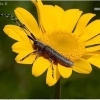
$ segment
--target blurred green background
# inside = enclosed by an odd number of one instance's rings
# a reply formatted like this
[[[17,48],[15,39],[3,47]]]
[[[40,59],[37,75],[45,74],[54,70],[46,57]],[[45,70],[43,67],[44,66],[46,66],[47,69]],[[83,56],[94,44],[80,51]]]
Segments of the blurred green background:
[[[5,99],[7,98],[12,99],[16,98],[17,99],[25,99],[40,98],[44,99],[48,98],[53,98],[54,96],[54,91],[55,87],[54,86],[50,87],[46,85],[46,71],[44,74],[37,78],[32,75],[31,70],[32,65],[25,65],[17,64],[14,59],[15,59],[16,54],[12,52],[11,47],[12,45],[15,41],[8,37],[3,31],[3,29],[4,25],[9,24],[15,24],[10,20],[6,18],[2,17],[0,17],[0,99]],[[72,76],[70,78],[66,79],[61,78],[61,89],[62,87],[61,94],[63,99],[66,98],[66,99],[77,98],[83,98],[81,99],[89,98],[87,99],[96,98],[94,99],[100,98],[100,69],[97,68],[93,66],[93,70],[91,74],[85,75],[80,74],[73,72]],[[100,18],[100,10],[94,10],[95,7],[99,8],[100,6],[100,2],[98,1],[43,1],[44,4],[48,4],[57,5],[61,6],[63,9],[78,8],[84,11],[84,13],[94,13],[98,15],[92,19],[95,19]],[[35,6],[33,5],[31,1],[0,1],[0,13],[8,13],[14,15],[14,9],[17,7],[22,7],[26,9],[34,15],[37,20],[37,14]]]

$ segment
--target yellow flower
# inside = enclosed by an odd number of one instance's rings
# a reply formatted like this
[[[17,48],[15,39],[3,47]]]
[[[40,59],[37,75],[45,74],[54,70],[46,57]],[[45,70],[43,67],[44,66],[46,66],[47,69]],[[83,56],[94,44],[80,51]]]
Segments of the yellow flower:
[[[66,67],[61,65],[58,63],[57,64],[53,63],[54,73],[54,77],[52,77],[53,70],[52,69],[51,62],[43,57],[39,57],[35,60],[37,53],[31,53],[35,51],[34,44],[34,42],[29,39],[26,34],[19,26],[11,25],[6,25],[4,28],[4,32],[10,37],[18,41],[12,46],[12,50],[17,53],[18,53],[17,57],[15,59],[17,63],[26,64],[30,64],[34,63],[32,67],[32,74],[37,77],[47,70],[46,83],[50,86],[54,85],[59,79],[61,75],[63,78],[67,78],[71,76],[72,72],[72,70],[79,73],[85,74],[89,74],[92,70],[90,63],[100,68],[100,64],[99,62],[100,58],[99,53],[100,55],[99,49],[100,51],[100,19],[94,21],[88,24],[88,22],[96,15],[91,13],[83,14],[82,16],[82,12],[78,9],[70,9],[65,11],[60,7],[56,5],[55,6],[49,5],[45,5],[40,1],[36,1],[32,0],[36,7],[37,8],[39,25],[37,23],[35,19],[29,12],[24,9],[19,7],[15,9],[15,13],[18,19],[34,34],[37,39],[47,45],[48,45],[67,58],[74,62],[74,66],[70,67]],[[25,58],[25,59],[22,58],[26,57]]]

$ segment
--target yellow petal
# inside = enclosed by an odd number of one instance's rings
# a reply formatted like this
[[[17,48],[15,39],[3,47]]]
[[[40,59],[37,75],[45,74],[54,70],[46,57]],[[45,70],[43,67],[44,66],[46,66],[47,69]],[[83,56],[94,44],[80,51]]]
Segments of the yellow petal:
[[[73,29],[74,29],[76,24],[77,24],[77,22],[79,19],[82,13],[82,11],[78,11],[71,21],[69,25],[69,26],[68,30],[65,30],[69,33],[72,33]]]
[[[49,31],[50,33],[55,30],[54,15],[53,17],[54,6],[50,5],[43,5],[41,1],[37,1],[37,2],[32,0],[32,1],[35,5],[38,13],[39,22],[48,34]]]
[[[45,71],[50,65],[51,64],[49,60],[42,57],[38,57],[40,58],[37,58],[32,67],[32,74],[37,77],[38,75],[39,77],[42,73],[46,72]]]
[[[96,45],[98,46],[87,46],[86,48],[86,52],[92,52],[100,50],[100,45]]]
[[[58,79],[59,81],[60,76],[57,66],[53,64],[54,71],[51,66],[48,68],[47,73],[46,80],[46,84],[48,84],[48,86],[52,86],[57,83]],[[52,75],[53,75],[53,76],[52,77]]]
[[[92,52],[91,54],[85,53],[88,54],[81,57],[86,60],[93,56]]]
[[[96,56],[94,56],[88,59],[87,61],[88,61],[95,66],[99,68],[100,68],[100,55]]]
[[[31,0],[36,7],[38,16],[39,27],[44,35],[44,32],[45,34],[47,30],[45,28],[42,23],[41,18],[43,17],[41,17],[43,12],[42,12],[44,8],[43,7],[43,2],[42,4],[41,0],[36,0],[38,1],[34,0]]]
[[[85,14],[83,14],[80,18],[77,24],[76,28],[74,32],[75,35],[79,36],[83,31],[90,20],[92,18],[96,15],[95,14],[89,13]]]
[[[89,40],[89,39],[94,37],[95,36],[99,33],[100,33],[100,26],[99,28],[100,24],[100,20],[96,20],[92,22],[85,28],[85,29],[81,35],[80,38],[81,40],[85,41]]]
[[[90,58],[95,55],[98,56],[96,55],[100,55],[100,51],[95,51],[93,52],[86,52],[85,55],[82,56],[82,58],[84,58],[86,60]]]
[[[94,55],[96,55],[100,54],[100,51],[96,51],[94,52],[90,52]]]
[[[56,5],[55,6],[55,7],[53,11],[54,18],[56,25],[56,29],[59,30],[61,25],[62,17],[64,13],[64,10],[60,7]]]
[[[36,36],[34,37],[40,38],[41,34],[40,30],[39,29],[38,25],[35,19],[31,14],[32,13],[30,13],[26,10],[20,7],[19,7],[14,10],[17,17],[30,31],[31,32]]]
[[[70,32],[71,33],[76,24],[76,22],[77,22],[79,18],[82,13],[83,12],[79,11],[79,9],[70,9],[66,11],[65,11],[62,18],[61,29],[62,30],[68,32]],[[73,18],[73,16],[74,16],[74,17]]]
[[[77,60],[74,62],[73,70],[76,72],[84,74],[89,74],[92,70],[92,68],[88,61],[87,61],[84,59],[81,58]]]
[[[29,39],[26,34],[19,26],[13,25],[6,25],[3,30],[8,36],[15,40],[20,41],[29,41]]]
[[[27,41],[28,42],[24,41],[20,41],[22,42],[17,42],[12,45],[12,50],[17,53],[20,53],[24,51],[28,51],[33,52],[34,51],[33,47],[33,43],[32,45],[31,43]]]
[[[85,42],[85,46],[87,46],[95,44],[100,44],[100,34],[97,35],[93,38],[92,38],[89,40]]]
[[[72,67],[66,67],[59,64],[58,63],[58,68],[59,72],[63,78],[67,78],[71,76],[72,72]]]
[[[24,51],[18,54],[17,57],[15,59],[17,63],[20,63],[20,64],[32,64],[36,56],[36,54],[30,54],[30,53],[33,53],[29,51]],[[23,59],[24,57],[25,59]],[[29,54],[30,54],[30,55]],[[28,55],[29,55],[29,56]],[[28,56],[28,57],[27,56]],[[22,59],[23,59],[23,60]]]
[[[55,30],[56,26],[55,28],[56,25],[55,24],[53,13],[54,7],[51,5],[44,5],[43,7],[43,11],[40,7],[41,11],[40,12],[40,21],[42,24],[47,33],[50,32],[50,33]]]
[[[31,0],[34,5],[36,6],[38,17],[38,21],[40,24],[40,10],[41,10],[43,6],[43,2],[42,4],[41,0]]]

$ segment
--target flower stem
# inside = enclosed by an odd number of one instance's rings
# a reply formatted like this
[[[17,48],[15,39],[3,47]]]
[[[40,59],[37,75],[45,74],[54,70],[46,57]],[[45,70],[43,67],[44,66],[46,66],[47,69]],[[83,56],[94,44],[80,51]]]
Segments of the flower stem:
[[[60,99],[61,97],[61,85],[60,87],[61,83],[60,85],[60,79],[59,79],[55,86],[55,94],[54,98],[56,99]]]

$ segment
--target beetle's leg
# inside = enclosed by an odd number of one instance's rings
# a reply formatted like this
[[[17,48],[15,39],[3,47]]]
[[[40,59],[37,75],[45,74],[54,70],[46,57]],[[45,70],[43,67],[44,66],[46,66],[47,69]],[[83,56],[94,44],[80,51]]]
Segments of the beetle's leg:
[[[40,55],[41,53],[42,55],[42,51],[37,49],[36,52],[37,50],[37,54],[32,64],[34,64],[34,63],[36,60]]]
[[[32,54],[36,53],[38,51],[35,51],[30,53],[20,60],[21,61],[22,61],[28,57]]]
[[[50,57],[49,60],[51,62],[52,72],[52,76],[54,79],[54,72],[53,61]]]

